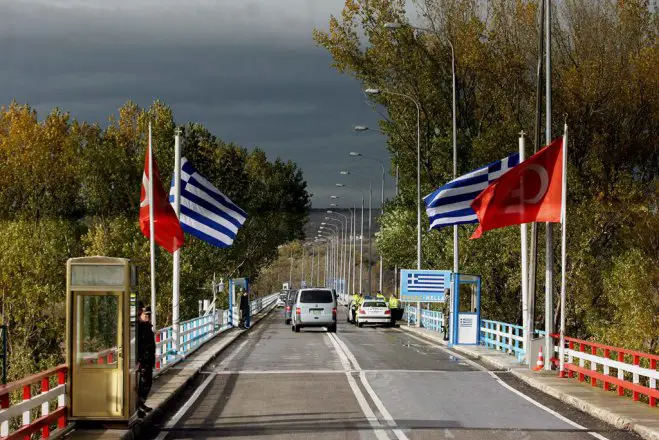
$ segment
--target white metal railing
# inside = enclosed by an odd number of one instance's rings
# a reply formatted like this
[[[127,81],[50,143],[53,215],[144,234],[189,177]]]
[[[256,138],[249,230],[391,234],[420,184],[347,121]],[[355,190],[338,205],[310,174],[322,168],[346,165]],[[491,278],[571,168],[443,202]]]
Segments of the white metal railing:
[[[179,323],[179,339],[178,350],[174,350],[174,338],[172,326],[156,330],[156,373],[163,371],[182,360],[214,336],[232,327],[232,323],[238,322],[239,316],[239,307],[233,306],[233,320],[230,320],[230,310],[217,310],[212,314],[185,321]],[[279,293],[275,293],[262,298],[258,298],[250,302],[251,317],[277,302]]]
[[[66,427],[67,423],[67,412],[65,395],[66,389],[66,365],[57,367],[5,385],[0,385],[0,440],[21,440],[30,439],[33,435],[39,438],[46,438]]]
[[[431,331],[441,333],[443,332],[443,313],[440,311],[435,311],[421,308],[421,326]],[[404,307],[403,320],[407,320],[409,324],[416,324],[417,316],[417,310],[415,306],[408,305]]]

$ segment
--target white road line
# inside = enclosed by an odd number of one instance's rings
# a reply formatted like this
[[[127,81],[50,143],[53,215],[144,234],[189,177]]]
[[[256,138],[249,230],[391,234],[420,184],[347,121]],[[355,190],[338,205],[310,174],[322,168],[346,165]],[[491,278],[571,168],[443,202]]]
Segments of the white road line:
[[[169,432],[179,421],[187,412],[191,407],[199,398],[203,392],[214,378],[214,376],[208,376],[202,384],[192,395],[173,417],[169,420],[162,431],[158,435],[155,440],[164,440],[168,436]]]
[[[304,374],[344,374],[346,370],[223,370],[225,371],[211,372],[203,372],[200,374],[211,375],[257,375],[280,374],[293,374],[297,375]]]
[[[387,434],[382,429],[382,427],[376,416],[367,402],[365,397],[359,388],[356,382],[352,376],[350,364],[344,352],[343,352],[333,334],[326,333],[346,370],[345,372],[349,385],[353,392],[364,415],[368,421],[372,429],[378,440],[390,440]]]
[[[356,370],[360,372],[359,376],[362,384],[379,411],[396,437],[400,440],[409,440],[405,433],[397,427],[397,425],[395,421],[375,392],[367,380],[365,371],[362,370],[357,361],[356,358],[343,341],[336,334],[331,335],[334,337],[345,354],[351,361]]]
[[[417,335],[408,334],[408,336],[436,347],[445,352],[449,353],[454,356],[481,370],[489,373],[489,375],[493,377],[498,384],[518,395],[529,402],[559,419],[564,422],[591,435],[599,440],[610,440],[607,438],[598,433],[590,431],[585,427],[571,420],[557,412],[549,408],[501,380],[494,372],[487,369],[473,361],[446,348],[435,342],[432,342],[416,336]]]
[[[600,440],[608,440],[608,438],[603,436],[598,433],[590,431],[585,427],[569,419],[568,418],[538,402],[529,396],[516,389],[503,381],[495,375],[497,381],[500,385],[514,393],[536,406],[551,414],[566,423],[567,423],[576,428],[582,430],[586,432],[592,436]]]
[[[164,440],[172,429],[194,404],[199,398],[203,392],[214,378],[216,375],[208,375],[208,376],[198,389],[194,392],[188,400],[167,423],[163,429],[158,435],[155,440]],[[219,364],[218,368],[224,369],[245,346],[250,340],[245,340],[228,356]]]

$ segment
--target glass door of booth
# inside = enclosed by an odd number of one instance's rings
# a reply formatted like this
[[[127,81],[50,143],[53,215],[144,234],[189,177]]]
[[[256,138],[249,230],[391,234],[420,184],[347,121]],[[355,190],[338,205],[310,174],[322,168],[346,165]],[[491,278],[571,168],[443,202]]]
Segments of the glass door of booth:
[[[71,372],[75,390],[72,397],[71,417],[117,418],[124,414],[124,366],[122,341],[124,340],[123,329],[124,292],[73,292],[72,316],[73,320],[72,361]]]

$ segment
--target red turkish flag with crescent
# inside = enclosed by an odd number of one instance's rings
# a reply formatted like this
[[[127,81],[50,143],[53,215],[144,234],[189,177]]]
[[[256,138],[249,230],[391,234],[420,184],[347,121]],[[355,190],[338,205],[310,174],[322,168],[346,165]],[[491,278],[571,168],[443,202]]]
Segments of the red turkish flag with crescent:
[[[529,158],[510,170],[480,193],[471,205],[478,217],[480,224],[470,239],[478,238],[486,231],[502,227],[532,222],[561,222],[562,186],[563,172],[562,167],[563,137],[554,140],[548,145]]]
[[[167,250],[168,252],[173,253],[184,244],[184,234],[178,219],[170,203],[162,185],[156,161],[154,158],[152,168],[154,176],[153,183],[153,197],[154,237],[155,243]],[[149,207],[148,187],[149,183],[149,153],[147,149],[141,192],[141,200],[139,214],[140,229],[147,238],[150,238]]]

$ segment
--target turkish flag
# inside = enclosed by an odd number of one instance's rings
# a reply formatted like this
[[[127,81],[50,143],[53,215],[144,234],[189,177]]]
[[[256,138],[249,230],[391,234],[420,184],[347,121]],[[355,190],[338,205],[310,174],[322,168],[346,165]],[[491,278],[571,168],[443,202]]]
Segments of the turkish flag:
[[[478,217],[480,224],[470,239],[479,238],[483,232],[493,229],[514,225],[532,222],[561,222],[562,186],[563,172],[562,168],[563,138],[559,137],[525,161],[514,167],[480,193],[471,205]]]
[[[184,244],[184,234],[178,219],[173,209],[170,204],[162,185],[156,161],[154,159],[152,168],[154,177],[153,182],[153,209],[155,242],[172,254]],[[140,229],[147,238],[150,238],[149,209],[149,193],[148,189],[149,181],[149,152],[147,149],[141,192],[141,200],[139,214]]]

